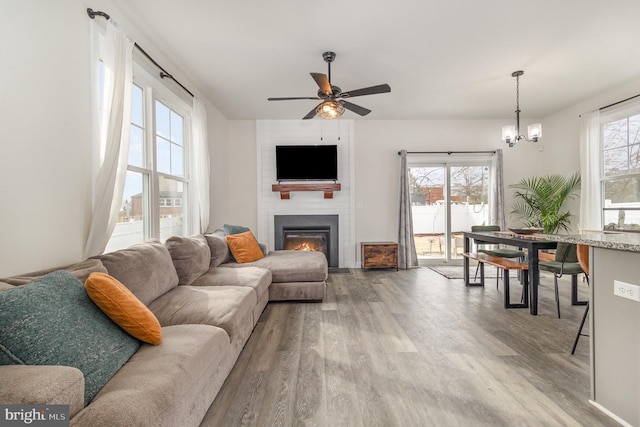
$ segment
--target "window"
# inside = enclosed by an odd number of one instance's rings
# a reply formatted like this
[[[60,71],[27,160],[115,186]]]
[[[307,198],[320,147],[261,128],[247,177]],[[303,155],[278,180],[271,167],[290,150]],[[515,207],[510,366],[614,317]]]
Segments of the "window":
[[[128,165],[121,210],[118,222],[106,248],[107,252],[127,247],[133,244],[142,242],[149,238],[159,238],[162,242],[172,235],[187,235],[189,228],[187,211],[189,180],[187,156],[189,139],[188,126],[191,107],[136,65],[134,69],[134,84],[132,90],[132,105]]]
[[[640,102],[614,111],[601,114],[602,166],[601,180],[603,199],[603,222],[605,230],[634,231],[640,232]]]

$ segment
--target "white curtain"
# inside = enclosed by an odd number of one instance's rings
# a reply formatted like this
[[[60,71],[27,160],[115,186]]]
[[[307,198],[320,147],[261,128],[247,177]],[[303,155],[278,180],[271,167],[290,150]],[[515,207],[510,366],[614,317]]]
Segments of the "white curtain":
[[[194,97],[193,104],[192,134],[193,136],[193,162],[196,192],[199,208],[199,216],[200,232],[204,232],[208,231],[210,211],[210,184],[210,165],[207,132],[207,124],[206,107],[204,103],[198,99]]]
[[[401,159],[400,184],[399,217],[398,252],[398,265],[400,269],[408,269],[418,267],[418,262],[413,232],[412,208],[411,207],[409,179],[407,160],[407,151],[402,149],[400,153]]]
[[[582,114],[580,121],[580,159],[581,181],[580,212],[580,230],[602,230],[602,206],[600,180],[601,150],[600,145],[600,114],[599,109],[591,112]]]
[[[93,200],[91,224],[85,247],[84,257],[87,258],[103,252],[116,224],[121,205],[128,160],[131,107],[131,99],[133,64],[132,57],[134,44],[111,18],[107,22],[106,36],[100,49],[104,70],[101,112],[98,140],[92,145],[101,152],[100,163],[93,188]]]
[[[502,149],[497,149],[492,157],[492,179],[490,185],[492,195],[490,209],[490,224],[486,225],[499,225],[502,230],[506,229],[506,224],[504,200],[503,156]]]

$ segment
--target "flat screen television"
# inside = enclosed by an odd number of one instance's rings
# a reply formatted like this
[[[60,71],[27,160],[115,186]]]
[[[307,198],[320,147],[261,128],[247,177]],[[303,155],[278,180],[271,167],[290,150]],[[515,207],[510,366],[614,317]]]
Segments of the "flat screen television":
[[[309,180],[337,180],[337,145],[282,145],[276,147],[276,178],[278,181]]]

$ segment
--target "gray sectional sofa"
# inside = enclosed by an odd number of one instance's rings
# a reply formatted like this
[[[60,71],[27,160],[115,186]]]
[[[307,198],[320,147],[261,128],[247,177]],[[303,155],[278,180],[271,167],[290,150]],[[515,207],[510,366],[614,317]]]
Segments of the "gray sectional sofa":
[[[268,301],[299,300],[323,300],[328,270],[326,258],[322,253],[298,251],[272,251],[259,261],[243,264],[233,262],[222,231],[211,234],[170,238],[164,244],[154,241],[99,256],[64,268],[82,283],[93,272],[105,272],[119,280],[156,316],[162,327],[162,343],[156,346],[138,342],[139,348],[88,401],[85,388],[86,373],[72,366],[40,366],[18,363],[0,365],[0,403],[70,404],[71,426],[198,426],[216,396],[242,350]],[[47,275],[53,270],[49,270],[0,280],[0,290],[11,290]]]

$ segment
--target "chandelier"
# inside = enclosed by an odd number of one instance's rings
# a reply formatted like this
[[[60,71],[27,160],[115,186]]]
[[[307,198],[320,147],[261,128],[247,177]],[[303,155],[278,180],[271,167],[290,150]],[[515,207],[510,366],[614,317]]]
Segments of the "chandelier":
[[[327,100],[319,105],[316,109],[316,113],[320,118],[325,119],[335,119],[341,117],[345,110],[344,106],[339,102],[331,100]]]
[[[528,137],[524,135],[520,134],[520,113],[521,111],[519,105],[519,77],[523,75],[524,71],[519,70],[512,73],[511,75],[516,78],[516,92],[517,106],[515,111],[516,113],[516,125],[508,125],[502,127],[502,140],[510,146],[508,147],[513,147],[519,140],[524,139],[530,142],[537,142],[542,135],[541,123],[530,124],[527,129]]]

